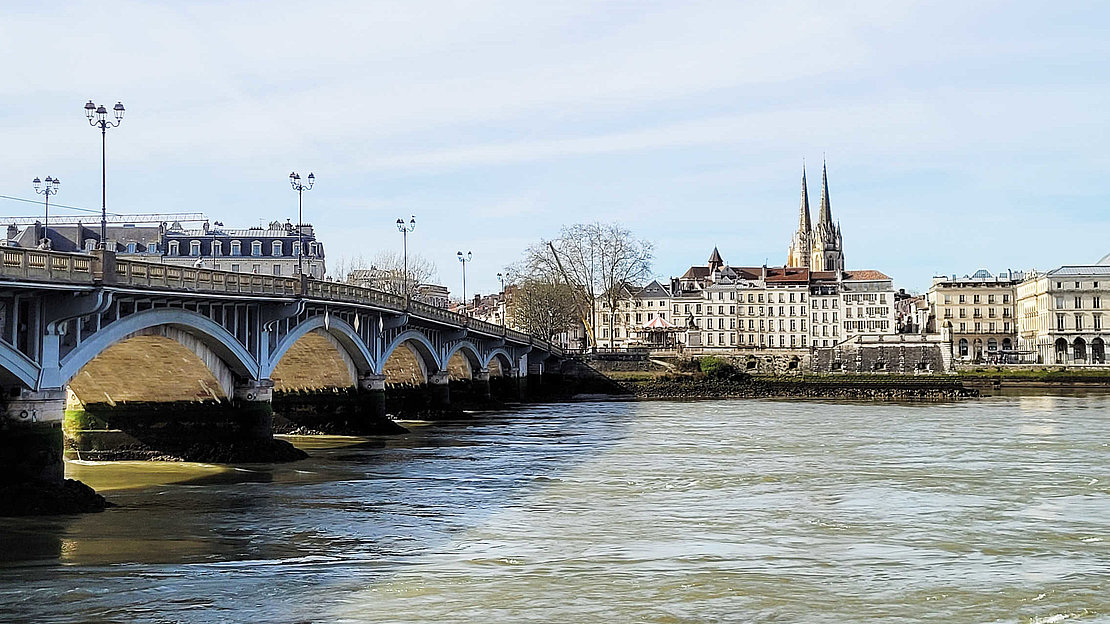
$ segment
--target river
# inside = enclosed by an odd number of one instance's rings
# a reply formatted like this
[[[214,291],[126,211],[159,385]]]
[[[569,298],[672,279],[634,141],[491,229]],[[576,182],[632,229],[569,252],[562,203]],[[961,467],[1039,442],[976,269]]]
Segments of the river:
[[[1110,622],[1110,395],[1008,396],[945,404],[898,404],[755,400],[545,405],[461,422],[419,425],[408,437],[380,440],[290,438],[313,456],[297,464],[230,467],[191,464],[70,462],[67,476],[84,480],[120,506],[104,513],[62,518],[0,519],[0,622],[274,622],[1000,622]]]

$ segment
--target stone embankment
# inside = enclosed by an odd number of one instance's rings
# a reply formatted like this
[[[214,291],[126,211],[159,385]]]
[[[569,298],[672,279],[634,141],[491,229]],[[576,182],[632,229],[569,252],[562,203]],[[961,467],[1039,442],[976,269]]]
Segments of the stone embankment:
[[[964,387],[959,381],[941,378],[881,376],[856,376],[776,378],[766,378],[741,376],[737,378],[717,378],[696,375],[673,375],[625,381],[623,385],[637,398],[644,399],[769,398],[819,398],[890,401],[943,401],[979,397],[978,389]]]

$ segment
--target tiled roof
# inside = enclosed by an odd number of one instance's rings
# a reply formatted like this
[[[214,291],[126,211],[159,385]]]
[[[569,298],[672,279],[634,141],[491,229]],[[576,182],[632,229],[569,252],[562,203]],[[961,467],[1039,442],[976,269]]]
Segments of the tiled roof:
[[[892,278],[879,271],[875,270],[853,270],[844,272],[844,279],[851,280],[888,280]]]
[[[680,279],[703,279],[709,276],[710,270],[708,266],[692,266],[687,271]]]

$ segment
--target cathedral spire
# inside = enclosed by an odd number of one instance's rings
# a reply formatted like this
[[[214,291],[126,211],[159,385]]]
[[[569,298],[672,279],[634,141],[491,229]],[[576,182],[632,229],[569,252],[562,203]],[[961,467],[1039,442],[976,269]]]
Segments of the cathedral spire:
[[[810,207],[809,209],[808,194],[806,176],[804,164],[803,169],[801,193],[800,215],[799,228],[800,231],[808,232],[811,230]]]
[[[827,180],[827,170],[825,162],[823,160],[822,169],[822,192],[818,225],[824,225],[828,227],[834,227],[829,201],[829,194]]]

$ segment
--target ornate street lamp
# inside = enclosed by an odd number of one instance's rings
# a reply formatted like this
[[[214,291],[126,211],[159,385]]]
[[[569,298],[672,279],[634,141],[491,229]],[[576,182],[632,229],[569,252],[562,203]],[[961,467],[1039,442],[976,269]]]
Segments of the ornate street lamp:
[[[466,265],[472,258],[472,254],[469,250],[465,255],[461,251],[457,251],[457,256],[462,265],[462,294],[463,314],[466,314],[467,301],[466,294]]]
[[[118,127],[122,121],[125,111],[124,107],[119,101],[113,108],[114,121],[109,121],[107,109],[102,105],[96,105],[90,99],[84,107],[89,124],[94,127],[99,127],[102,131],[102,213],[100,249],[107,249],[106,214],[106,130],[110,127]]]
[[[401,218],[397,219],[396,223],[397,229],[403,234],[403,272],[404,270],[402,285],[404,293],[406,309],[408,306],[410,295],[410,290],[408,284],[409,276],[407,268],[407,234],[414,231],[416,225],[415,216],[411,216],[408,224]]]
[[[300,176],[296,172],[292,172],[289,176],[290,182],[293,189],[298,192],[298,237],[299,241],[298,258],[298,273],[303,275],[303,258],[305,245],[304,240],[303,227],[304,223],[303,218],[303,192],[312,189],[315,179],[314,174],[310,172],[307,178],[307,184],[302,184]]]
[[[39,247],[46,250],[50,250],[52,246],[48,233],[49,221],[49,200],[51,195],[57,194],[60,184],[60,179],[49,177],[45,177],[45,187],[42,182],[37,176],[33,181],[35,192],[45,196],[45,209],[43,238],[39,243]]]
[[[504,328],[506,321],[505,317],[507,314],[507,304],[505,300],[505,291],[504,274],[498,271],[497,276],[501,284],[500,299],[500,306],[503,310],[500,310],[501,323]]]

